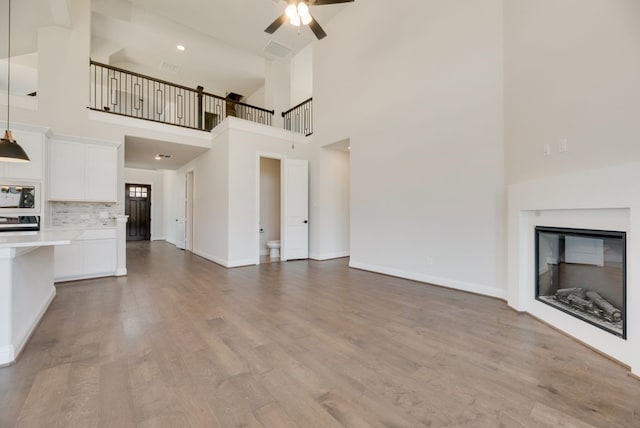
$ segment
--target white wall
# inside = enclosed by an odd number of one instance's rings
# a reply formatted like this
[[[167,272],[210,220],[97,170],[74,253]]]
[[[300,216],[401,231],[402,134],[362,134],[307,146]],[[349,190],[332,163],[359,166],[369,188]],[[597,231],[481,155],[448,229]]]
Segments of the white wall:
[[[505,195],[503,129],[503,20],[501,0],[404,1],[402,19],[388,20],[398,13],[396,4],[383,0],[352,3],[326,27],[330,37],[314,45],[314,100],[315,116],[314,143],[322,145],[351,138],[351,262],[354,266],[497,296],[505,296]],[[327,171],[314,174],[314,185],[319,185]],[[320,206],[314,212],[321,217],[327,216],[328,207]]]
[[[290,108],[313,96],[313,44],[309,44],[291,59],[291,93]]]
[[[246,97],[246,99],[242,102],[252,105],[264,108],[265,104],[265,86],[263,85],[257,90],[252,94]]]
[[[290,109],[290,69],[288,63],[272,60],[267,60],[265,68],[264,103],[266,109],[271,109],[276,110],[273,119],[273,126],[283,128],[282,112]]]
[[[229,222],[229,213],[228,208],[230,196],[229,189],[229,132],[220,128],[215,129],[221,132],[214,138],[211,149],[180,169],[176,174],[184,174],[189,171],[193,171],[194,186],[193,191],[193,252],[201,256],[226,266],[228,260]],[[173,195],[177,195],[176,186],[182,181],[172,177]],[[173,203],[174,224],[177,213],[177,202]],[[175,230],[173,236],[175,244]],[[175,197],[171,200],[176,201]]]
[[[281,240],[281,161],[277,159],[262,157],[260,159],[260,227],[263,232],[260,235],[260,245],[261,255],[265,255],[269,252],[266,244],[268,240]]]
[[[229,198],[229,260],[232,265],[252,264],[257,262],[258,234],[259,221],[258,214],[258,175],[259,155],[267,154],[295,159],[309,159],[311,154],[311,148],[308,144],[298,143],[292,149],[292,141],[289,132],[237,120],[231,119],[229,158],[229,194],[234,196]]]
[[[177,207],[174,197],[176,193],[177,172],[166,170],[163,173],[163,186],[164,190],[163,205],[164,233],[166,241],[176,245],[176,229]]]
[[[125,183],[151,185],[151,240],[165,240],[164,201],[164,196],[165,192],[164,185],[164,173],[160,171],[145,170],[141,169],[124,168],[124,177]]]
[[[322,260],[349,256],[350,250],[350,153],[345,150],[348,145],[348,141],[336,144],[342,148],[338,150],[331,148],[336,145],[325,146],[318,150],[313,161],[314,168],[323,172],[315,187],[312,200],[312,205],[317,213],[318,208],[322,208],[322,215],[317,216],[317,221],[313,222],[313,237],[310,247],[310,257]]]
[[[640,119],[640,83],[640,3],[636,0],[567,0],[559,1],[505,0],[505,56],[506,162],[508,181],[512,183],[595,168],[640,159]],[[558,145],[563,138],[567,138],[567,151],[560,154]],[[543,156],[544,144],[550,144],[551,155]]]

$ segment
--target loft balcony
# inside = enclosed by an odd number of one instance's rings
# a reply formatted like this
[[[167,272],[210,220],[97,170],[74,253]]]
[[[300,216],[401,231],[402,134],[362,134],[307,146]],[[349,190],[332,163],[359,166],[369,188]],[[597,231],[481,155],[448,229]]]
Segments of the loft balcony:
[[[284,119],[284,129],[289,130],[308,136],[313,135],[313,98],[311,97],[288,110],[282,113],[283,121]]]
[[[233,93],[225,97],[205,92],[203,87],[191,88],[90,60],[90,102],[89,109],[106,113],[203,131],[211,131],[227,117],[234,117],[266,125],[272,126],[274,111],[240,102]]]

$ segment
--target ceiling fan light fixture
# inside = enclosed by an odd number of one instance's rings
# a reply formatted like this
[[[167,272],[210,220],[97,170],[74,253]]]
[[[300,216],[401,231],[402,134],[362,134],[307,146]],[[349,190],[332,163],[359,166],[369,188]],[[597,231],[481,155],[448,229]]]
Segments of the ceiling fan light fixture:
[[[297,13],[302,17],[306,17],[304,16],[309,15],[309,8],[307,4],[303,2],[299,2],[297,8]]]
[[[292,18],[290,18],[290,23],[294,26],[299,27],[301,24],[301,19],[299,15],[297,15]]]
[[[291,20],[292,20],[299,16],[298,15],[297,9],[295,4],[289,4],[285,10],[285,13],[287,17]]]
[[[308,13],[306,15],[302,15],[301,18],[301,20],[303,25],[308,25],[313,20],[312,16]]]

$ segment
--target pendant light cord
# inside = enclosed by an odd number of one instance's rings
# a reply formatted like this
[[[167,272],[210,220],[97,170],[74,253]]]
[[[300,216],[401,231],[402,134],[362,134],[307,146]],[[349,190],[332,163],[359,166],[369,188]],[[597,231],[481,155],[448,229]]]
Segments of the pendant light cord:
[[[7,130],[9,129],[10,119],[10,90],[11,68],[11,0],[8,0],[8,42],[7,73],[8,71],[7,78]]]

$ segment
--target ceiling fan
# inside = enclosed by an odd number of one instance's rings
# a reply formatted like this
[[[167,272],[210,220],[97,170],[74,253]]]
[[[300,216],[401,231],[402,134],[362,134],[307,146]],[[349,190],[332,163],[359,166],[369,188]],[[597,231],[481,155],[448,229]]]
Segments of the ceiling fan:
[[[289,22],[293,25],[298,27],[301,25],[308,25],[319,41],[328,35],[322,28],[318,22],[313,18],[309,11],[310,6],[328,5],[342,3],[352,2],[355,0],[287,0],[288,5],[284,13],[265,29],[266,33],[272,34],[285,23]]]

